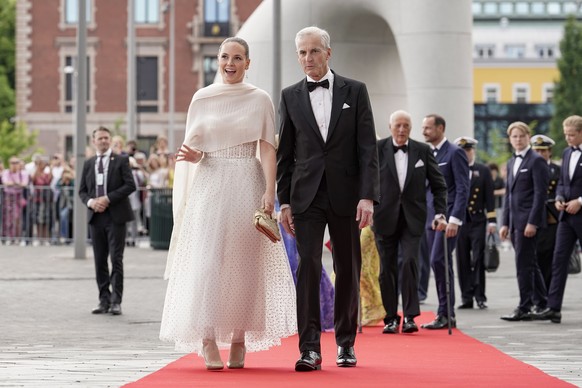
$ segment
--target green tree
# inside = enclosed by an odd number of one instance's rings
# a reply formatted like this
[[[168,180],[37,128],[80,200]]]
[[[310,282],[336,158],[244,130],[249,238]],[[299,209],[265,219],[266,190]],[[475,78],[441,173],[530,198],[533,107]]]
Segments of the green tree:
[[[555,155],[561,155],[562,150],[567,146],[563,134],[562,122],[566,117],[576,114],[580,115],[582,110],[582,24],[576,20],[575,16],[572,15],[567,18],[564,29],[564,35],[560,43],[561,58],[557,60],[560,78],[555,84],[554,99],[555,112],[550,124],[550,132],[551,136],[556,142],[556,146],[554,147]]]
[[[16,0],[0,0],[0,122],[11,119],[15,114],[15,43],[15,8]]]
[[[33,149],[36,143],[37,133],[28,131],[28,130],[24,124],[11,125],[8,121],[5,120],[0,123],[0,144],[0,161],[1,159],[6,167],[9,158],[12,156],[26,157],[35,152],[40,152],[43,150],[37,149]]]

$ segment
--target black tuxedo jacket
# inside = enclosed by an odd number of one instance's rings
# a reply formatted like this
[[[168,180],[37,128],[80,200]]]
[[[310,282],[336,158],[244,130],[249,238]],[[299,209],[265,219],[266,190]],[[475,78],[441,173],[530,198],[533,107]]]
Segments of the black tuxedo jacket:
[[[556,192],[556,199],[565,202],[581,197],[582,197],[582,155],[580,158],[575,168],[574,173],[571,180],[569,174],[569,166],[572,155],[572,149],[569,147],[564,150],[562,157],[562,166],[558,186]],[[560,214],[560,222],[567,216],[571,222],[575,222],[578,226],[582,226],[582,210],[573,216],[563,211]]]
[[[375,206],[373,230],[379,234],[388,236],[397,232],[396,227],[400,209],[402,209],[407,225],[411,233],[419,236],[423,234],[427,214],[426,183],[434,196],[434,205],[438,214],[446,214],[447,187],[442,173],[428,145],[409,139],[408,144],[408,163],[405,181],[402,192],[400,189],[395,161],[392,136],[378,141],[378,148],[380,168],[380,203]]]
[[[110,200],[109,209],[113,222],[117,224],[125,223],[134,220],[134,215],[129,200],[129,195],[136,190],[135,184],[127,156],[123,156],[112,153],[110,157],[107,175],[107,196]],[[79,190],[79,196],[86,206],[89,200],[96,197],[96,183],[95,170],[96,156],[85,161]],[[88,220],[89,224],[95,212],[90,208],[88,208]]]
[[[508,227],[523,231],[528,223],[539,227],[546,227],[547,223],[546,209],[545,205],[547,197],[547,192],[549,180],[549,169],[546,161],[539,155],[531,149],[529,149],[519,167],[517,174],[514,175],[513,170],[516,158],[513,155],[507,164],[507,180],[503,220],[503,225]]]
[[[341,216],[355,216],[357,205],[360,199],[370,199],[377,203],[379,196],[379,179],[375,129],[371,107],[366,87],[363,83],[342,77],[334,73],[333,96],[330,122],[326,141],[322,138],[314,116],[307,87],[306,78],[282,91],[279,110],[280,116],[279,143],[277,154],[277,183],[278,199],[281,204],[290,204],[293,212],[299,214],[305,211],[312,202],[325,175],[329,199],[334,212]]]

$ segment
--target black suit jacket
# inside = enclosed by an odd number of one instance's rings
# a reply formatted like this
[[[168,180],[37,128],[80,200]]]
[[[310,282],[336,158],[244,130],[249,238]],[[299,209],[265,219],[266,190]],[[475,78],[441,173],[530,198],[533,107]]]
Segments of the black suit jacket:
[[[312,202],[325,175],[329,198],[333,211],[340,216],[354,216],[360,199],[370,199],[377,203],[379,196],[379,179],[375,129],[371,107],[366,87],[363,83],[342,77],[334,73],[333,97],[330,122],[326,141],[322,138],[313,113],[305,78],[299,82],[282,90],[279,112],[280,116],[279,145],[277,152],[277,181],[278,199],[281,204],[290,204],[293,212],[299,214],[305,211]]]
[[[438,214],[446,214],[447,187],[442,173],[428,145],[409,139],[408,144],[408,163],[405,181],[402,192],[400,189],[395,162],[392,137],[378,141],[378,148],[380,168],[380,203],[375,206],[373,231],[382,235],[391,235],[397,232],[397,218],[401,208],[411,234],[420,236],[423,232],[427,216],[426,183],[434,197],[434,205]]]
[[[570,160],[573,154],[572,149],[569,147],[564,150],[562,157],[562,167],[559,181],[556,193],[556,199],[565,202],[581,197],[582,197],[582,155],[580,158],[575,168],[574,173],[570,180],[569,169]],[[576,214],[572,215],[562,211],[560,214],[560,222],[566,217],[568,217],[570,221],[576,223],[578,227],[582,226],[582,210]]]
[[[531,149],[529,149],[520,165],[516,175],[513,174],[513,169],[515,162],[515,155],[507,162],[507,180],[503,220],[503,225],[508,227],[523,231],[528,223],[539,227],[546,227],[547,221],[545,204],[547,197],[547,192],[549,180],[549,169],[546,161],[539,155]]]
[[[110,157],[107,178],[107,192],[106,194],[110,201],[108,209],[111,215],[113,222],[117,224],[125,223],[134,220],[134,215],[129,200],[129,195],[136,190],[135,184],[127,156],[123,156],[112,153]],[[85,161],[79,190],[79,196],[86,206],[89,200],[96,197],[96,183],[95,170],[96,156]],[[90,224],[95,212],[90,208],[88,208],[88,220]]]

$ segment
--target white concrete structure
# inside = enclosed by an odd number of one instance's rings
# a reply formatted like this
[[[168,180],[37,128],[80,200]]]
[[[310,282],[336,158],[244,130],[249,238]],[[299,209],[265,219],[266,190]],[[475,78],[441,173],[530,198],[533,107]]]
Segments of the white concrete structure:
[[[360,80],[367,84],[373,106],[377,132],[382,137],[388,135],[388,114],[397,109],[409,110],[413,118],[413,139],[422,140],[420,128],[422,119],[428,113],[440,113],[447,121],[447,138],[473,134],[472,65],[472,23],[471,2],[460,0],[282,0],[282,87],[293,84],[304,76],[297,61],[294,39],[297,31],[306,26],[314,25],[326,29],[331,35],[332,56],[331,69],[344,76]],[[248,76],[248,81],[272,93],[272,14],[273,0],[265,0],[243,26],[237,35],[249,41],[252,64]]]

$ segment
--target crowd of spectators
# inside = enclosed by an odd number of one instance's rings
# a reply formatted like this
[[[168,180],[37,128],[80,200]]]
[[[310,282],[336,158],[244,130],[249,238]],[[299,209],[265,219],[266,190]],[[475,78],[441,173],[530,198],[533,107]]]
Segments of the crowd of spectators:
[[[56,153],[51,156],[35,152],[27,163],[20,155],[11,156],[6,167],[0,159],[0,241],[4,244],[39,245],[66,244],[73,239],[73,213],[75,174],[75,163],[74,156],[66,158],[60,153]],[[133,193],[130,199],[136,219],[128,228],[128,245],[134,245],[139,237],[148,235],[151,213],[151,197],[154,190],[166,190],[172,188],[174,162],[173,155],[169,152],[167,140],[164,136],[160,136],[149,150],[139,150],[136,141],[131,140],[126,142],[121,136],[114,136],[112,140],[113,152],[129,156],[137,191]],[[89,146],[86,151],[86,157],[91,157],[94,151]]]

